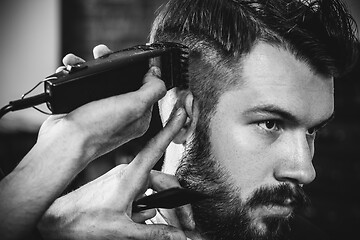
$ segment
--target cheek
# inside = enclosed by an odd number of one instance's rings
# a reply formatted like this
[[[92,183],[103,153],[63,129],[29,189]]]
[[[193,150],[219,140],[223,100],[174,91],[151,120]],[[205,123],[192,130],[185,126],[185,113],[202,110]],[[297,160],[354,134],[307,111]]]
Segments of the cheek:
[[[210,126],[211,131],[210,140],[212,153],[215,159],[220,163],[230,176],[230,179],[235,186],[240,188],[242,198],[245,199],[252,194],[253,191],[261,186],[268,184],[272,175],[272,162],[269,147],[263,139],[257,137],[258,135],[254,133],[254,127],[249,125],[243,125],[227,120],[223,115],[220,122],[218,118],[214,117]]]

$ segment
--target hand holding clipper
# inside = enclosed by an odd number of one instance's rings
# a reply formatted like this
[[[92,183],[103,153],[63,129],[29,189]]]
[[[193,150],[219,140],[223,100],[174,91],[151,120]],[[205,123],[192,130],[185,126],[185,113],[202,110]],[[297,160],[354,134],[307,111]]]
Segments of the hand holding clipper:
[[[0,110],[0,118],[8,112],[33,107],[42,103],[46,103],[52,114],[68,113],[77,108],[87,103],[109,97],[138,90],[141,87],[143,78],[151,66],[158,66],[161,71],[161,78],[165,83],[167,90],[173,87],[187,87],[188,77],[188,48],[181,44],[169,42],[160,42],[158,43],[140,45],[106,54],[96,59],[68,66],[65,71],[58,72],[47,77],[44,81],[44,93],[32,97],[24,98],[11,102]]]
[[[143,78],[151,66],[158,66],[161,70],[161,78],[165,83],[167,89],[177,86],[181,86],[186,85],[187,81],[188,55],[186,46],[175,43],[156,43],[147,45],[141,45],[104,55],[99,58],[86,62],[76,64],[72,66],[67,66],[66,70],[52,75],[45,79],[45,92],[50,96],[47,105],[53,114],[63,113],[67,113],[84,104],[96,100],[137,90],[142,84]]]

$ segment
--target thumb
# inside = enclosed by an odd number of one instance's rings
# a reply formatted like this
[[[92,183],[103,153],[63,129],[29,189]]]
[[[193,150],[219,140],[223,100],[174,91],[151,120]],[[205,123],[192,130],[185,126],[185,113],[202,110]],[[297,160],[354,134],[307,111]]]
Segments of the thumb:
[[[172,226],[166,225],[162,225],[156,224],[152,225],[140,224],[135,224],[137,225],[133,227],[137,229],[136,231],[132,231],[130,230],[134,228],[127,228],[126,232],[127,231],[131,231],[128,234],[128,236],[132,236],[133,239],[146,240],[152,239],[155,240],[185,240],[187,239],[184,232]]]

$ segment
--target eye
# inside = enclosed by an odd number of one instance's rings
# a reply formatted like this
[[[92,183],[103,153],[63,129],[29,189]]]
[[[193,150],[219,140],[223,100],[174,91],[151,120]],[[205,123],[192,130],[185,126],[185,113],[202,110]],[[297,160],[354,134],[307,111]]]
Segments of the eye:
[[[264,121],[260,122],[259,121],[258,126],[267,131],[276,131],[280,130],[279,124],[278,121],[274,120],[268,120]]]

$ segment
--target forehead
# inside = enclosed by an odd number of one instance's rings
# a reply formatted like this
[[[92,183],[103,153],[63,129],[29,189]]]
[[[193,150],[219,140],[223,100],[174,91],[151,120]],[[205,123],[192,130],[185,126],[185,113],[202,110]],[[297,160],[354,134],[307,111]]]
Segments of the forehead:
[[[333,82],[332,78],[320,75],[313,71],[311,67],[305,62],[295,58],[295,56],[287,50],[264,43],[258,43],[250,53],[242,59],[241,63],[237,64],[237,72],[234,76],[239,84],[234,89],[222,94],[226,95],[230,93],[233,95],[240,94],[242,103],[238,106],[256,107],[258,105],[270,105],[278,107],[285,110],[294,115],[305,116],[316,118],[325,118],[330,116],[333,112],[334,103]]]

